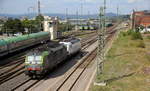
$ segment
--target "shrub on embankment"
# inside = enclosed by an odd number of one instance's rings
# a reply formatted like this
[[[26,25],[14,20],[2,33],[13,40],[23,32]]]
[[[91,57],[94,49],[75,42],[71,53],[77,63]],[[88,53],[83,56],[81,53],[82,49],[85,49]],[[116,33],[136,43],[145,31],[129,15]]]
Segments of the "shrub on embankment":
[[[135,40],[140,41],[138,43],[134,44],[132,44],[136,46],[136,47],[145,48],[145,45],[143,41],[143,38],[140,32],[139,31],[135,31],[130,29],[131,30],[129,30],[125,32],[123,32],[125,31],[121,32],[120,38],[121,36],[124,37],[130,37],[132,39],[130,40]],[[132,45],[131,45],[131,46],[132,46]]]
[[[123,36],[131,36],[132,41],[133,40],[137,40],[138,39],[143,40],[141,33],[138,31],[130,29],[131,30],[129,30],[126,32],[121,32]]]

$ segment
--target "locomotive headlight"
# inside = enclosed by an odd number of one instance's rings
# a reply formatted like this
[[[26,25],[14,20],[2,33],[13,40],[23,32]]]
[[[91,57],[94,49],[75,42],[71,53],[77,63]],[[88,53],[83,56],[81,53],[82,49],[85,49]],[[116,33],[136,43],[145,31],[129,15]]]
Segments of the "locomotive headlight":
[[[32,56],[27,56],[26,59],[25,63],[27,64],[31,64],[31,63],[34,59],[34,57]]]
[[[40,60],[41,62],[42,56],[37,56],[36,55],[35,60]]]
[[[42,56],[36,56],[35,59],[37,64],[41,64],[42,62]]]
[[[28,56],[27,59],[29,62],[34,60],[34,56]]]

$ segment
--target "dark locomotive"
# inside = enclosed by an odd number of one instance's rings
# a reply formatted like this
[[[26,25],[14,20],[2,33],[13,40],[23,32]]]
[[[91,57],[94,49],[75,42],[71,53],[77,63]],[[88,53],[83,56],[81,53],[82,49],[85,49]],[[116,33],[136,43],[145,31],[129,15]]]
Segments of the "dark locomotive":
[[[70,39],[64,42],[56,43],[58,42],[51,42],[47,44],[46,44],[41,47],[34,49],[26,55],[25,66],[26,69],[25,74],[31,77],[38,77],[43,76],[59,64],[63,62],[67,57],[71,57],[69,56],[76,53],[81,50],[81,44],[79,39],[73,38],[75,39]]]

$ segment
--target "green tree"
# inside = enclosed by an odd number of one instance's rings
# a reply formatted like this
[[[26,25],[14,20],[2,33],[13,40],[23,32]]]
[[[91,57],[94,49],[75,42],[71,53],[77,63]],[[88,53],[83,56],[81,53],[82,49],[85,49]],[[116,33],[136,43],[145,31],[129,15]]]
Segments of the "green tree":
[[[34,28],[34,23],[30,20],[26,19],[22,21],[22,23],[25,29],[27,29],[26,32],[27,33],[31,33]]]
[[[24,31],[24,27],[22,23],[19,19],[14,19],[13,21],[14,25],[13,30],[14,28],[14,33],[18,33],[19,32],[24,33],[25,29]]]
[[[38,17],[37,15],[35,20],[37,24],[38,30],[39,31],[43,31],[43,25],[44,17],[42,15],[38,15]]]
[[[70,24],[61,24],[61,22],[58,26],[58,30],[63,32],[67,31],[71,31],[75,26]]]
[[[15,19],[9,18],[4,24],[2,28],[2,32],[5,33],[7,33],[7,35],[11,34],[15,35],[14,34],[19,32],[21,33],[24,33],[24,27],[19,19]]]
[[[58,30],[63,32],[68,31],[66,29],[66,25],[64,24],[59,24],[58,26]]]
[[[25,29],[26,28],[30,28],[30,22],[31,24],[30,20],[26,19],[22,21],[22,23]]]
[[[22,21],[22,23],[25,29],[29,30],[25,32],[31,33],[34,33],[39,32],[39,22],[38,24],[37,20],[30,20],[26,19]]]
[[[37,17],[36,15],[36,20],[39,21],[44,21],[44,17],[42,15],[38,15]]]

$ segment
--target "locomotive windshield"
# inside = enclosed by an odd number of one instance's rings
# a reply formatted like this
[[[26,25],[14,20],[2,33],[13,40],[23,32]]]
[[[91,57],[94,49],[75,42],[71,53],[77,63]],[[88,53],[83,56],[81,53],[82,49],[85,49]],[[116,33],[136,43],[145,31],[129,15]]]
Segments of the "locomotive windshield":
[[[40,56],[29,56],[27,57],[28,61],[37,61],[37,62],[41,60],[43,58]]]
[[[36,55],[27,55],[26,58],[26,64],[41,64],[42,62],[42,56]]]
[[[26,58],[26,64],[42,64],[43,62],[43,57],[44,53],[43,55],[44,51],[43,53],[44,48],[46,48],[44,49],[48,48],[46,47],[42,48],[38,48],[30,51],[31,52],[27,53]]]

